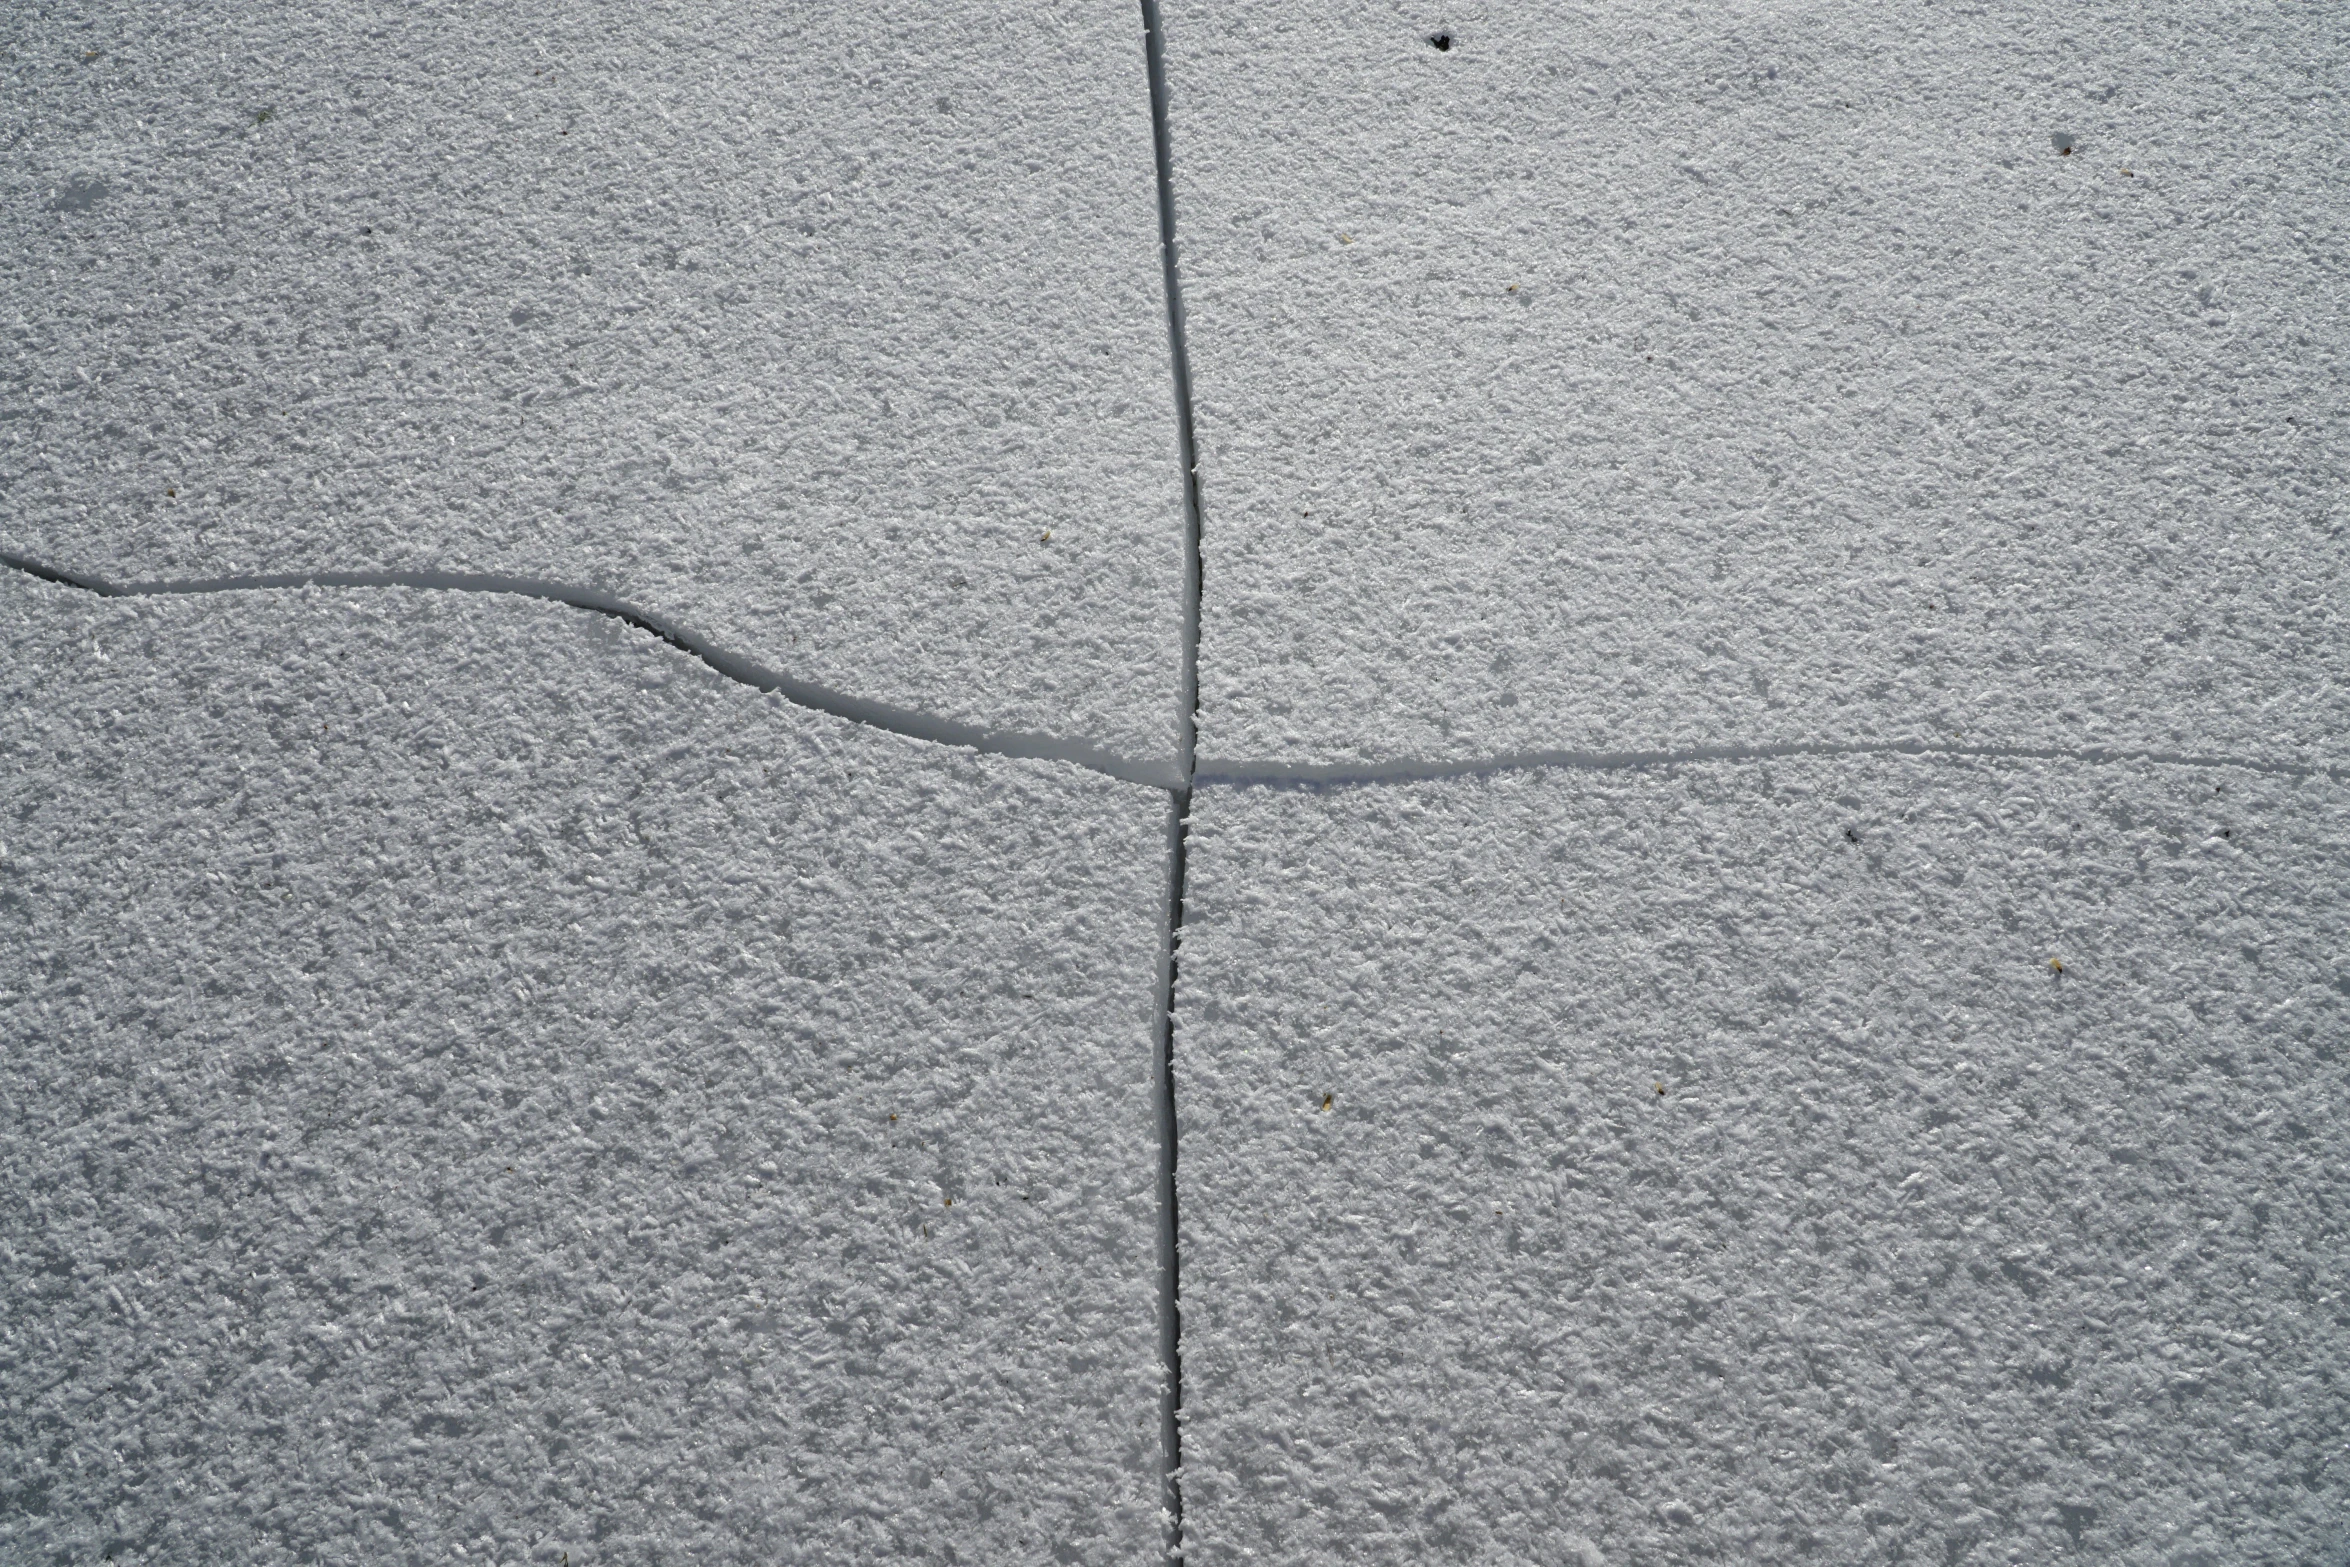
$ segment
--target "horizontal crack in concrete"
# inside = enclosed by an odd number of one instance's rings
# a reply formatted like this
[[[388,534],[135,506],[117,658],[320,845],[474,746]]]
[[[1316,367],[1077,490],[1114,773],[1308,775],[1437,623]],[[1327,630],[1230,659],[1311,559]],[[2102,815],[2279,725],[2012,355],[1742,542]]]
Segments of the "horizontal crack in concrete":
[[[2234,768],[2283,776],[2350,778],[2350,767],[2175,753],[2128,746],[2048,747],[1943,744],[1911,739],[1880,742],[1794,742],[1745,746],[1729,745],[1672,750],[1600,752],[1533,750],[1447,762],[1402,759],[1388,762],[1327,764],[1204,760],[1197,764],[1193,782],[1198,786],[1303,786],[1348,787],[1382,783],[1466,778],[1546,768],[1585,771],[1622,771],[1703,762],[1883,755],[2028,760],[2067,760],[2103,764],[2135,761],[2192,768]]]
[[[1065,762],[1117,780],[1167,790],[1180,787],[1178,762],[1143,763],[1083,740],[971,724],[840,692],[816,683],[774,671],[665,622],[662,618],[603,591],[527,577],[433,571],[320,571],[168,581],[117,583],[0,551],[0,564],[43,580],[114,598],[186,596],[307,587],[346,589],[401,588],[507,594],[565,605],[617,618],[704,662],[723,676],[812,710],[906,737],[1002,756]]]
[[[1120,781],[1180,793],[1187,785],[1178,760],[1147,764],[1079,739],[970,724],[847,694],[776,671],[706,642],[611,594],[533,578],[433,571],[314,572],[119,583],[0,551],[0,564],[35,578],[112,598],[165,597],[309,587],[363,589],[388,587],[512,594],[604,614],[635,626],[741,684],[777,694],[799,706],[903,736],[995,755],[1062,761]],[[1535,749],[1450,761],[1407,759],[1359,764],[1200,760],[1188,783],[1199,787],[1354,786],[1473,777],[1532,770],[1623,771],[1692,763],[1870,755],[2076,761],[2093,764],[2137,762],[2202,769],[2237,768],[2266,774],[2350,781],[2350,766],[2171,752],[2131,746],[2049,747],[1949,744],[1909,739],[1881,742],[1803,742],[1610,752]]]

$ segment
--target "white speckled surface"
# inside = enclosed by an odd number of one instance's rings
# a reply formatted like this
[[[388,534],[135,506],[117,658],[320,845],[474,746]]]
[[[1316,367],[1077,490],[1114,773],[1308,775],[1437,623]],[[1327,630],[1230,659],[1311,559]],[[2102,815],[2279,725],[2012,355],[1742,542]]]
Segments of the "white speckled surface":
[[[986,761],[782,708],[607,618],[477,595],[248,594],[128,605],[0,578],[0,1039],[0,1498],[0,1558],[13,1562],[742,1562],[1147,1560],[1158,1542],[1150,976],[1162,890],[1163,796],[1039,762]]]
[[[1180,233],[1206,507],[1202,759],[1310,762],[1902,738],[2344,760],[2350,652],[2342,621],[2350,359],[2350,37],[2325,7],[1820,3],[1735,6],[1166,3]]]
[[[1195,1563],[2350,1565],[2350,707],[2347,38],[2326,7],[1795,3],[1452,8],[1164,0],[1174,186],[1205,515],[1200,753],[1188,838],[1140,778],[1179,780],[1187,561],[1141,13],[1131,6],[75,4],[0,17],[0,557],[0,733],[0,1562],[1139,1563],[1164,1559],[1160,1236],[1181,1244],[1181,1544]],[[1187,866],[1171,1110],[1154,1082],[1166,889]],[[37,563],[118,583],[201,579],[201,595],[113,599],[34,581]],[[533,594],[637,610],[712,662]],[[213,591],[271,573],[355,573],[350,587]]]
[[[1351,790],[1209,788],[1195,801],[1179,1013],[1187,1560],[1200,1563],[1919,1562],[2335,1563],[2350,1555],[2350,1132],[2350,797],[2340,783],[2221,769],[1851,758],[1520,775]]]
[[[468,570],[542,577],[609,590],[744,655],[854,694],[974,721],[1085,737],[1148,760],[1174,747],[1181,509],[1140,21],[1132,5],[378,5],[85,4],[42,7],[0,22],[0,331],[0,547],[121,580],[336,569]]]

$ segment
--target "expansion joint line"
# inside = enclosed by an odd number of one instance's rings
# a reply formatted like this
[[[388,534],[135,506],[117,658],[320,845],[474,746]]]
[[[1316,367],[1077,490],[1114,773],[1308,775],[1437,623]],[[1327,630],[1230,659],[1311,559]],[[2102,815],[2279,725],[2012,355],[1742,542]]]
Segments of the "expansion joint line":
[[[1184,1551],[1181,1429],[1183,1409],[1177,1192],[1178,1128],[1174,1090],[1174,1008],[1186,894],[1187,838],[1196,752],[1202,571],[1200,486],[1190,370],[1177,248],[1169,85],[1164,27],[1159,0],[1140,0],[1148,81],[1162,271],[1182,485],[1183,567],[1176,766],[1178,774],[1169,805],[1166,894],[1156,975],[1155,1090],[1158,1143],[1158,1320],[1161,1387],[1161,1503],[1166,1556],[1178,1560]]]

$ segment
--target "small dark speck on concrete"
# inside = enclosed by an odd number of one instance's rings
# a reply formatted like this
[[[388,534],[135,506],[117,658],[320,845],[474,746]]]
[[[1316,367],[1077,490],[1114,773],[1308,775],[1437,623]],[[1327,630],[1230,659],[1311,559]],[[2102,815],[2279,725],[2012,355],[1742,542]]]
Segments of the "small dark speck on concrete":
[[[90,209],[110,194],[109,188],[103,180],[78,178],[69,182],[48,205],[47,211],[81,211]]]
[[[1453,36],[1448,32],[1439,32],[1429,36],[1428,41],[1434,48],[1441,52],[1447,52],[1453,47]]]

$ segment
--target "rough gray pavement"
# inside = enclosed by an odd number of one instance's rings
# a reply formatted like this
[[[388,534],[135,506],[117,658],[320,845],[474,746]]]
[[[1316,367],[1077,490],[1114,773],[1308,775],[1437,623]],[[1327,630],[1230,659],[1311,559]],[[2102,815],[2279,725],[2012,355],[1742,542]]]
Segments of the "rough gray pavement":
[[[1201,752],[1204,766],[1900,739],[2350,760],[2350,648],[2338,583],[2349,575],[2350,36],[2324,8],[1863,4],[1663,9],[1644,4],[1408,6],[1166,3],[1183,281],[1206,506]]]
[[[1140,21],[1130,6],[628,4],[413,6],[269,1],[226,7],[101,3],[24,9],[1,24],[0,397],[0,548],[117,581],[364,569],[499,573],[605,590],[750,658],[839,690],[967,721],[1079,736],[1146,760],[1173,752],[1182,508]]]
[[[2051,1562],[2286,1564],[2344,1561],[2350,1400],[2350,789],[2333,780],[2160,766],[1847,757],[1520,775],[1353,789],[1211,788],[1195,802],[1176,1067],[1181,1117],[1187,1561],[1316,1563]]]
[[[609,618],[472,594],[279,592],[125,604],[0,578],[6,729],[0,732],[0,1271],[0,1559],[28,1562],[662,1562],[1147,1560],[1158,1541],[1151,971],[1162,898],[1164,796],[1042,762],[980,759],[784,708]]]

